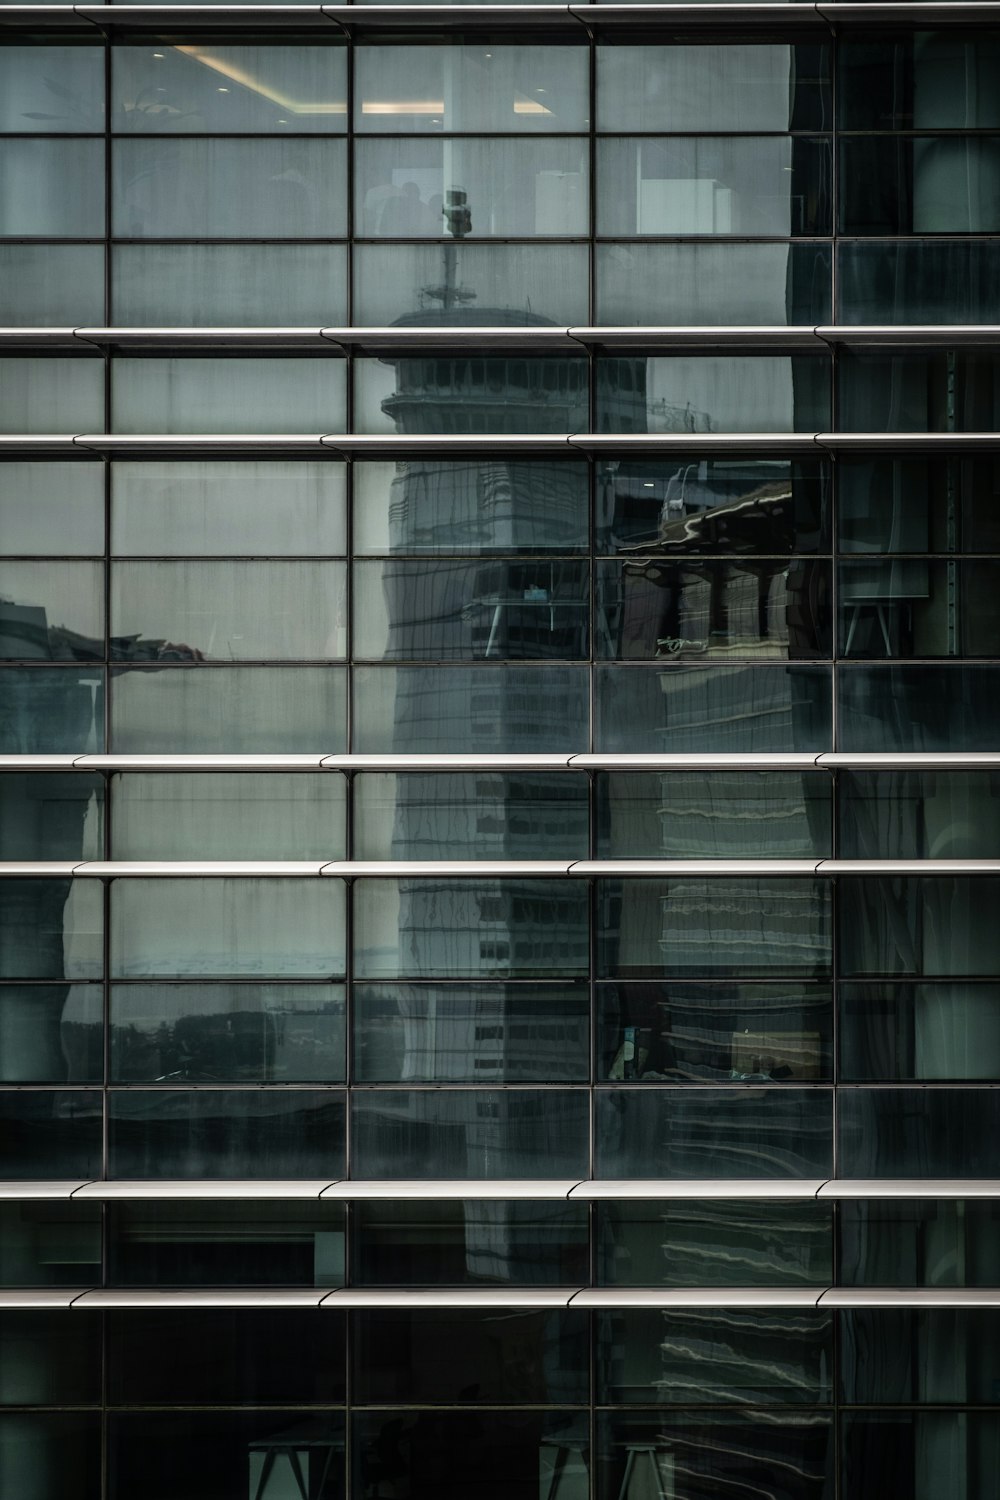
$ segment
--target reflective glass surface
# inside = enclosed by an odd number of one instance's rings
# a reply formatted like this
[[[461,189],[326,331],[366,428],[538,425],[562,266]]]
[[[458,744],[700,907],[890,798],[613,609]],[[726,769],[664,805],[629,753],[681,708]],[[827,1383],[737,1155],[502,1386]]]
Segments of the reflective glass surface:
[[[368,1286],[425,1285],[582,1285],[588,1277],[587,1206],[581,1202],[484,1201],[454,1200],[421,1203],[360,1201],[352,1207],[352,1276],[357,1283]]]
[[[890,561],[854,560],[840,565],[838,583],[840,649],[844,655],[874,658],[963,656],[968,658],[1000,656],[1000,620],[997,615],[998,573],[995,561],[940,561],[911,558]]]
[[[355,858],[363,859],[390,859],[585,858],[588,846],[588,800],[586,780],[558,774],[468,772],[429,773],[360,773],[353,778]]]
[[[348,286],[346,250],[342,246],[305,244],[135,244],[117,245],[112,252],[111,296],[115,323],[119,326],[298,326],[345,323]]]
[[[188,1287],[339,1286],[344,1280],[344,1208],[332,1202],[166,1202],[150,1200],[112,1203],[108,1211],[108,1260],[111,1283],[122,1287],[163,1286]],[[225,1378],[211,1396],[212,1380],[199,1360],[199,1372],[190,1371],[186,1379],[199,1381],[211,1405],[222,1399],[243,1399],[225,1387],[241,1380],[221,1351],[223,1368],[215,1373]],[[173,1401],[193,1399],[175,1392],[178,1381],[185,1378],[181,1366],[134,1376],[158,1388],[174,1385]],[[318,1350],[328,1338],[336,1342],[337,1318],[330,1312],[330,1327],[314,1327],[309,1346]],[[292,1311],[286,1308],[271,1313],[250,1312],[248,1322],[262,1328]],[[189,1312],[184,1320],[189,1326],[182,1343],[194,1336],[200,1313]],[[120,1341],[129,1338],[129,1316],[121,1316]],[[149,1316],[165,1325],[176,1310]],[[257,1369],[250,1375],[255,1384],[269,1377]],[[327,1378],[335,1372],[335,1359],[328,1358]],[[306,1361],[308,1351],[296,1348],[296,1354]],[[280,1385],[273,1385],[271,1399],[280,1394]],[[234,1313],[222,1315],[225,1322],[234,1321]],[[235,1314],[237,1325],[249,1315]],[[286,1369],[283,1380],[296,1378]],[[164,1400],[163,1394],[146,1399]]]
[[[92,45],[45,44],[13,42],[4,46],[0,58],[0,131],[36,134],[99,131],[103,130],[104,56],[103,47]]]
[[[448,666],[356,667],[353,672],[355,750],[376,753],[449,753],[554,751],[586,743],[588,718],[588,674],[586,668],[571,666],[489,666],[480,667]]]
[[[96,325],[103,321],[105,306],[104,271],[105,253],[100,245],[27,242],[0,244],[0,314],[6,326],[16,326],[19,320],[26,320],[34,327],[64,327],[80,319]]]
[[[79,753],[82,745],[87,751],[99,751],[104,747],[104,671],[98,666],[87,667],[47,668],[30,671],[22,667],[0,668],[0,747],[9,754]]]
[[[99,236],[103,231],[103,143],[99,140],[10,137],[0,140],[0,234],[6,236],[81,237]]]
[[[95,1404],[101,1399],[101,1321],[99,1315],[84,1312],[72,1321],[59,1311],[3,1310],[0,1317],[0,1405]]]
[[[34,1090],[0,1089],[0,1177],[9,1179],[79,1178],[83,1180],[96,1177],[101,1171],[102,1102],[100,1093],[81,1090]]]
[[[100,1205],[87,1203],[12,1201],[0,1203],[0,1284],[7,1288],[28,1287],[41,1288],[78,1287],[95,1284],[100,1281],[102,1254]],[[5,1404],[31,1404],[71,1398],[65,1388],[74,1383],[75,1345],[74,1335],[79,1333],[59,1309],[50,1314],[56,1325],[49,1331],[39,1321],[38,1338],[63,1340],[68,1364],[62,1374],[45,1360],[24,1360],[6,1343],[9,1335],[19,1347],[23,1334],[31,1329],[32,1311],[4,1311],[0,1316],[0,1345],[7,1345],[5,1358],[0,1361],[0,1400]],[[89,1397],[77,1394],[76,1400],[98,1399],[99,1390]],[[87,1325],[91,1320],[81,1314],[80,1324]]]
[[[103,962],[103,898],[100,883],[65,879],[28,879],[6,878],[0,881],[0,975],[4,978],[81,980],[101,977]]]
[[[712,129],[737,132],[815,129],[829,123],[829,54],[824,46],[790,46],[782,42],[755,43],[718,38],[689,44],[604,45],[597,48],[599,115],[600,130],[689,131]]]
[[[0,564],[0,657],[17,660],[99,660],[103,654],[103,602],[102,569],[99,564],[77,561],[5,561]]]
[[[838,426],[845,431],[886,432],[902,431],[933,432],[993,431],[1000,413],[1000,358],[988,351],[964,350],[957,352],[937,351],[905,355],[844,351],[839,361]]]
[[[104,546],[104,470],[101,462],[87,462],[15,460],[0,466],[0,552],[5,554],[40,555],[51,553],[82,556],[102,553]]]
[[[989,1483],[1000,1447],[1000,1422],[995,1411],[961,1411],[905,1410],[855,1413],[845,1417],[842,1433],[843,1455],[842,1480],[856,1500],[874,1500],[888,1482],[904,1493],[919,1493],[918,1485],[924,1482],[944,1484],[953,1500],[974,1500]]]
[[[8,772],[0,774],[0,859],[68,860],[103,857],[103,830],[104,779],[98,775],[37,772]]]
[[[567,324],[583,322],[588,316],[588,250],[583,244],[523,243],[487,243],[449,239],[442,245],[421,243],[356,242],[353,252],[354,319],[358,324],[380,326],[398,322],[458,325],[463,327],[534,323],[540,313],[543,321]],[[454,466],[441,461],[435,464],[410,464],[411,469],[447,470]]]
[[[191,773],[181,776],[130,772],[115,777],[111,785],[114,799],[113,855],[120,859],[337,859],[345,857],[345,780],[337,774]]]
[[[117,668],[112,674],[113,690],[111,732],[114,749],[127,752],[220,753],[302,753],[303,744],[331,753],[344,749],[346,737],[346,675],[342,667],[217,667],[201,670],[166,667]],[[177,662],[179,654],[167,650],[164,662]]]
[[[832,1275],[832,1205],[812,1200],[800,1203],[691,1199],[658,1204],[640,1201],[610,1201],[597,1203],[597,1280],[603,1284],[633,1286],[721,1286],[828,1285]]]
[[[831,846],[831,787],[823,778],[810,774],[771,772],[718,772],[710,778],[693,771],[672,771],[665,774],[599,773],[597,779],[597,857],[740,858],[829,856]]]
[[[112,52],[112,127],[116,132],[170,134],[251,132],[263,134],[343,133],[346,128],[346,56],[344,47],[313,35],[305,45],[234,42],[230,39],[171,45],[158,38],[152,43],[117,46]]]
[[[33,983],[0,985],[0,1080],[9,1083],[100,1083],[103,1079],[103,990],[96,984],[48,985]]]
[[[991,1088],[966,1089],[842,1088],[838,1102],[838,1135],[840,1171],[851,1177],[987,1177],[995,1170],[995,1154],[992,1144],[1000,1122],[1000,1098]]]
[[[886,1285],[898,1280],[914,1286],[971,1287],[990,1285],[995,1279],[1000,1230],[1000,1209],[995,1201],[953,1199],[949,1200],[846,1200],[838,1206],[838,1279],[844,1286]],[[947,1360],[940,1361],[940,1375],[946,1375]],[[866,1379],[860,1368],[853,1379]],[[944,1325],[953,1327],[946,1312]]]
[[[996,877],[950,877],[842,879],[839,884],[839,970],[844,976],[868,974],[989,977],[996,967],[1000,934],[991,918],[1000,890]]]
[[[971,751],[992,749],[1000,736],[1000,683],[995,665],[965,665],[949,664],[858,666],[839,669],[837,681],[839,745],[845,751],[887,752],[896,750]]]
[[[599,323],[615,325],[779,325],[822,322],[831,316],[831,251],[827,244],[669,242],[657,244],[634,240],[615,244],[599,243],[596,248],[596,310]],[[614,233],[627,233],[629,229],[615,228]],[[709,232],[694,227],[693,233]]]
[[[124,433],[176,432],[205,433],[319,433],[343,430],[346,381],[344,363],[340,358],[230,358],[207,356],[200,358],[119,358],[114,362],[112,395],[115,430]]]
[[[845,1081],[991,1081],[997,1070],[1000,1039],[1000,988],[996,982],[927,984],[842,984],[839,996],[840,1077]]]
[[[399,356],[386,360],[357,358],[354,363],[355,397],[354,431],[371,434],[386,433],[569,433],[587,426],[588,368],[586,359],[538,356],[483,357],[475,353],[435,357]],[[441,501],[432,488],[437,510]]]
[[[654,355],[647,357],[604,357],[597,366],[597,427],[604,432],[645,432],[662,434],[819,431],[828,429],[830,417],[829,366],[824,359],[798,355],[730,354]]]
[[[993,773],[970,771],[958,772],[840,772],[837,791],[839,852],[844,858],[933,858],[990,859],[1000,837],[1000,784]]]

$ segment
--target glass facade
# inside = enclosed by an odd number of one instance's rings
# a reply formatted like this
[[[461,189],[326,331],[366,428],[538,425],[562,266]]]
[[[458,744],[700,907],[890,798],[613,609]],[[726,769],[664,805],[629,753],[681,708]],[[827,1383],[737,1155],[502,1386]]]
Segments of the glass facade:
[[[182,11],[0,7],[0,1124],[0,1495],[27,1500],[819,1500],[990,1500],[1000,1466],[1000,949],[993,918],[1000,891],[1000,31],[919,6],[827,21],[810,7],[614,8],[369,12],[357,6]]]

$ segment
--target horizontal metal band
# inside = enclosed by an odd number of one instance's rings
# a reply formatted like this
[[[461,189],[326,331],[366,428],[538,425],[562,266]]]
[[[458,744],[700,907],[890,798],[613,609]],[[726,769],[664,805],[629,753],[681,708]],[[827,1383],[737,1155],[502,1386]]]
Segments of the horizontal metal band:
[[[638,1179],[428,1179],[352,1180],[348,1179],[140,1180],[0,1180],[0,1201],[160,1201],[245,1202],[273,1200],[419,1202],[452,1201],[796,1201],[818,1199],[879,1201],[900,1200],[1000,1200],[1000,1179],[924,1178],[877,1179],[787,1178]]]
[[[832,344],[854,347],[1000,347],[1000,325],[806,325],[504,326],[441,326],[276,327],[0,327],[0,348],[79,348],[81,344],[109,348],[315,348],[332,345],[344,350],[382,352],[450,349],[568,351],[579,345],[609,348],[681,348],[792,349],[826,347]]]
[[[0,754],[0,772],[44,772],[72,770],[103,773],[160,771],[174,773],[212,771],[254,772],[313,771],[410,773],[607,771],[612,772],[792,772],[844,770],[852,771],[983,770],[1000,769],[1000,752],[823,752],[738,754],[734,753],[624,753],[578,752],[526,754],[231,754]]]
[[[573,5],[291,5],[284,7],[269,5],[16,5],[0,7],[0,23],[9,27],[112,30],[165,29],[182,34],[192,29],[276,29],[289,32],[316,30],[344,35],[411,30],[450,31],[482,26],[492,31],[635,29],[761,29],[784,32],[835,25],[845,21],[857,26],[987,24],[995,21],[999,7],[990,0],[967,0],[963,3],[940,3],[936,0],[913,0],[909,3],[802,3],[688,4],[585,4]]]
[[[801,1286],[607,1287],[501,1287],[370,1288],[199,1288],[176,1290],[86,1288],[80,1289],[0,1290],[0,1309],[130,1310],[219,1308],[242,1309],[322,1308],[335,1310],[388,1309],[415,1311],[422,1309],[619,1310],[734,1310],[967,1309],[1000,1308],[1000,1287],[805,1287]]]
[[[429,454],[467,458],[523,455],[621,457],[687,454],[710,456],[721,454],[794,456],[858,452],[916,454],[1000,450],[1000,431],[988,432],[892,432],[688,433],[464,434],[10,434],[0,435],[0,457],[67,455],[178,457],[212,455],[310,454],[349,459],[425,456]]]
[[[238,879],[302,878],[470,880],[589,878],[736,879],[749,878],[917,877],[1000,876],[1000,859],[724,859],[654,859],[496,860],[487,858],[463,860],[256,860],[170,860],[0,861],[0,879],[53,878],[133,879],[137,878]]]

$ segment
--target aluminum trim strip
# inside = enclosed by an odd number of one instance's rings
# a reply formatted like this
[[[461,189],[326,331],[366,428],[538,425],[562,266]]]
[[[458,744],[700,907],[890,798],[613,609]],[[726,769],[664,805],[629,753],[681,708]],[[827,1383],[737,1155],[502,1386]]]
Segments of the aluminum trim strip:
[[[517,1288],[498,1286],[494,1287],[476,1287],[393,1289],[346,1288],[331,1292],[322,1302],[323,1308],[413,1308],[541,1308],[566,1308],[581,1290],[573,1287]]]
[[[72,1308],[131,1309],[174,1309],[207,1307],[230,1308],[317,1308],[334,1288],[265,1288],[257,1289],[235,1288],[191,1289],[181,1290],[94,1289],[77,1296]]]
[[[606,1287],[582,1289],[571,1301],[572,1308],[619,1309],[762,1308],[815,1308],[825,1289],[816,1287],[722,1287],[649,1288]]]
[[[760,771],[970,769],[1000,769],[1000,752],[923,752],[871,753],[833,752],[730,754],[591,753],[571,750],[557,753],[519,754],[414,754],[318,753],[306,755],[282,754],[125,754],[105,753],[0,755],[0,771],[51,770],[113,771],[288,770],[378,771],[562,771]]]
[[[88,1295],[88,1288],[70,1289],[22,1289],[2,1288],[0,1292],[0,1309],[9,1310],[69,1310],[80,1297]]]
[[[79,1185],[70,1196],[75,1200],[118,1201],[146,1200],[220,1201],[318,1200],[326,1189],[334,1185],[335,1179],[307,1180],[146,1180],[94,1181]]]
[[[595,1179],[579,1183],[568,1195],[570,1199],[584,1199],[589,1201],[622,1200],[769,1200],[782,1201],[814,1198],[821,1194],[825,1179],[637,1179],[603,1180]]]
[[[513,1179],[473,1180],[426,1181],[400,1180],[345,1180],[331,1184],[319,1195],[323,1198],[347,1201],[462,1200],[476,1201],[557,1200],[569,1198],[580,1185],[576,1179]]]

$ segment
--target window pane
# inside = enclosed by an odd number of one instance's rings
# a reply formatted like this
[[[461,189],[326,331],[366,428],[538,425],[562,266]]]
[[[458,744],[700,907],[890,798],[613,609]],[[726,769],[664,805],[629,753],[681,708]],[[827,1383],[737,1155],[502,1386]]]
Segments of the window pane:
[[[341,247],[322,245],[145,245],[116,245],[112,252],[112,294],[115,323],[119,326],[303,326],[345,323],[347,295],[346,251]]]
[[[111,994],[111,1068],[114,1081],[158,1083],[262,1083],[343,1082],[345,1074],[344,988],[333,985],[115,985]]]
[[[1000,74],[1000,43],[995,34],[948,30],[922,30],[874,39],[847,36],[839,41],[841,128],[881,130],[988,128],[1000,126],[1000,99],[995,86]]]
[[[599,463],[597,469],[597,543],[602,552],[645,552],[682,557],[708,554],[771,555],[821,552],[829,549],[828,518],[832,480],[828,467],[818,462],[747,458],[708,459],[692,453],[665,460],[649,459]]]
[[[843,858],[992,858],[1000,835],[1000,783],[993,774],[972,772],[905,772],[853,773],[841,771],[838,775],[839,853]]]
[[[657,668],[613,665],[596,670],[596,747],[606,751],[706,752],[753,753],[828,749],[831,741],[829,667],[764,665],[705,668],[675,664]]]
[[[682,977],[745,974],[763,977],[824,977],[829,971],[831,948],[829,885],[816,880],[715,877],[706,880],[601,880],[598,887],[599,912],[598,958],[601,975],[641,979],[671,973]]]
[[[574,462],[524,461],[485,457],[480,461],[402,460],[391,463],[357,462],[354,466],[354,546],[356,553],[424,554],[436,551],[479,555],[527,551],[576,552],[587,549],[588,477],[586,465]]]
[[[224,773],[144,774],[130,773],[113,777],[113,858],[120,859],[335,859],[345,858],[345,778],[336,774]]]
[[[112,1202],[107,1209],[109,1280],[115,1286],[228,1286],[336,1286],[342,1284],[344,1265],[344,1210],[341,1204],[327,1201],[148,1201]],[[174,1383],[179,1372],[166,1370],[156,1361],[148,1361],[152,1367],[145,1376],[135,1376],[161,1389]],[[199,1362],[198,1371],[187,1371],[193,1396],[204,1378],[205,1366]],[[118,1370],[112,1369],[113,1399],[120,1400],[126,1387]],[[294,1310],[285,1307],[276,1313],[250,1313],[250,1317],[279,1317]],[[310,1341],[310,1349],[322,1347],[322,1328]],[[338,1318],[332,1314],[331,1331],[336,1345]],[[328,1374],[339,1387],[338,1370],[330,1367]],[[172,1310],[152,1316],[167,1319],[175,1315]],[[128,1324],[132,1313],[140,1310],[130,1308],[122,1318]],[[227,1379],[239,1381],[238,1373],[226,1371]],[[174,1399],[188,1402],[188,1395],[176,1395]],[[296,1351],[308,1362],[307,1351]],[[202,1389],[212,1389],[207,1379]]]
[[[103,966],[103,893],[99,882],[86,880],[4,879],[0,883],[0,976],[17,979],[81,980],[101,977]]]
[[[666,1204],[606,1201],[597,1203],[598,1282],[610,1285],[692,1287],[701,1285],[720,1286],[829,1285],[832,1273],[833,1209],[829,1201],[779,1202],[708,1200],[673,1200]]]
[[[46,41],[44,45],[6,44],[0,52],[0,132],[55,132],[102,131],[104,127],[104,50],[102,46],[54,45]]]
[[[354,852],[358,859],[587,858],[589,823],[586,778],[554,774],[453,773],[359,774],[354,777]]]
[[[839,566],[840,648],[844,655],[868,658],[961,656],[966,657],[995,657],[1000,654],[1000,623],[997,592],[1000,575],[994,562],[953,562],[908,559],[895,561],[853,561]]]
[[[827,47],[720,41],[690,45],[600,45],[597,49],[598,68],[599,126],[600,130],[674,131],[702,131],[709,129],[739,132],[819,128],[829,117],[829,53]]]
[[[655,557],[599,564],[595,583],[597,616],[595,629],[598,654],[606,657],[644,660],[757,659],[802,660],[832,654],[832,608],[830,596],[830,570],[827,564],[776,559],[745,562],[677,561]]]
[[[916,241],[891,243],[843,242],[838,249],[839,318],[846,323],[976,323],[993,317],[1000,291],[1000,260],[995,243],[983,241]]]
[[[826,245],[672,243],[656,244],[637,242],[596,245],[596,296],[599,323],[643,325],[778,325],[823,322],[831,317],[831,251]]]
[[[846,553],[949,552],[1000,552],[1000,509],[995,502],[1000,489],[1000,459],[982,454],[865,460],[845,458],[838,461],[838,549]]]
[[[832,1090],[777,1087],[702,1089],[669,1088],[601,1090],[596,1096],[596,1176],[618,1178],[758,1178],[827,1176],[831,1172],[833,1119]]]
[[[102,1098],[101,1091],[4,1089],[0,1091],[0,1177],[11,1179],[93,1179],[101,1174]],[[74,1284],[81,1285],[75,1276]]]
[[[305,668],[208,668],[204,670],[122,668],[114,673],[112,732],[115,750],[133,753],[254,753],[303,752],[303,745],[314,745],[319,753],[338,753],[346,749],[346,683],[343,669],[325,667]]]
[[[598,428],[602,431],[667,433],[823,431],[829,424],[829,363],[823,358],[788,355],[670,355],[635,358],[605,357],[598,362]]]
[[[829,1413],[729,1413],[648,1411],[598,1417],[597,1500],[619,1500],[626,1477],[636,1472],[635,1495],[642,1495],[638,1485],[646,1482],[668,1495],[679,1469],[691,1495],[764,1495],[770,1490],[776,1500],[827,1500],[835,1437]]]
[[[574,1495],[588,1482],[584,1455],[588,1444],[589,1426],[586,1412],[513,1410],[462,1412],[396,1410],[355,1413],[352,1418],[352,1466],[356,1495],[378,1483],[368,1476],[392,1472],[392,1483],[413,1497],[477,1493],[485,1500],[535,1500],[556,1482]]]
[[[448,240],[445,246],[357,242],[353,250],[354,319],[359,325],[384,326],[405,318],[408,323],[474,326],[572,324],[588,320],[588,249],[585,245],[517,244],[490,244]]]
[[[596,778],[597,810],[597,858],[638,857],[670,858],[761,857],[803,858],[829,856],[831,849],[831,785],[824,776],[784,773],[777,771],[702,774],[676,771],[661,774],[600,773]]]
[[[98,432],[104,430],[104,361],[86,356],[58,357],[0,357],[0,431],[8,433],[73,433]]]
[[[842,351],[839,363],[839,429],[846,431],[884,432],[895,431],[941,432],[992,431],[1000,421],[1000,358],[990,352],[962,350],[955,352],[937,351],[912,355],[866,354]]]
[[[99,985],[4,985],[0,985],[0,1080],[12,1083],[102,1083],[104,1075],[103,1046],[103,991]]]
[[[1000,1208],[995,1201],[959,1200],[845,1200],[838,1204],[839,1245],[838,1278],[843,1285],[982,1286],[996,1282],[996,1246],[1000,1220]]]
[[[513,977],[586,975],[588,966],[588,892],[585,882],[540,880],[442,880],[423,877],[415,880],[359,880],[354,883],[355,974],[362,978]]]
[[[344,430],[346,370],[340,358],[164,358],[118,358],[112,362],[114,430],[125,433],[216,432],[319,433]]]
[[[112,885],[111,965],[114,977],[220,975],[323,977],[344,972],[344,883],[334,879],[162,879],[124,879]]]
[[[359,139],[355,146],[355,231],[364,238],[460,238],[467,232],[479,237],[584,236],[588,231],[588,142],[573,138],[527,139],[466,137],[447,141],[414,138],[399,140]],[[460,225],[456,216],[467,207],[470,222]],[[454,208],[451,220],[445,209]]]
[[[845,137],[840,141],[842,194],[840,215],[842,232],[858,234],[896,234],[948,232],[969,233],[995,232],[1000,225],[1000,137],[958,135],[894,137],[889,136]]]
[[[161,660],[170,652],[205,661],[339,659],[346,655],[346,564],[333,562],[218,561],[209,563],[119,562],[111,569],[112,656],[120,660]]]
[[[64,327],[82,323],[99,324],[104,321],[104,247],[99,245],[23,244],[0,244],[0,315],[7,326]]]
[[[134,1090],[114,1092],[109,1097],[109,1177],[127,1179],[242,1179],[338,1178],[344,1174],[344,1092],[340,1090]]]
[[[581,1202],[449,1200],[428,1202],[359,1200],[352,1206],[352,1282],[367,1286],[537,1285],[582,1285],[588,1278],[587,1205]]]
[[[586,130],[588,122],[588,55],[585,46],[509,45],[489,42],[472,45],[398,46],[361,45],[355,49],[355,129],[375,133],[435,133],[442,130],[527,133]]]
[[[70,1412],[47,1413],[21,1412],[0,1415],[0,1483],[7,1492],[40,1500],[58,1500],[72,1492],[95,1495],[99,1493],[102,1471],[101,1446],[101,1419],[98,1413]]]
[[[800,1083],[832,1080],[832,998],[829,988],[773,985],[652,984],[648,982],[598,986],[599,1028],[599,1076],[610,1081],[765,1082]]]
[[[130,238],[284,238],[340,237],[346,232],[346,149],[342,141],[224,139],[162,141],[118,140],[113,147],[114,234]]]
[[[104,465],[98,462],[50,462],[14,461],[0,466],[0,552],[12,554],[46,554],[81,555],[101,553],[104,545]]]
[[[840,1090],[838,1104],[839,1171],[845,1176],[867,1178],[890,1177],[988,1177],[995,1169],[996,1156],[993,1146],[1000,1123],[1000,1096],[993,1089],[853,1088]]]
[[[97,1285],[101,1275],[101,1206],[97,1203],[54,1201],[8,1201],[0,1204],[0,1279],[4,1286],[47,1287]],[[19,1382],[13,1366],[0,1359],[3,1400],[20,1404],[13,1391]],[[44,1374],[36,1366],[27,1377],[33,1382],[43,1380],[57,1384],[59,1371],[50,1364]],[[2,1321],[31,1321],[47,1315],[36,1310],[3,1313]],[[50,1314],[65,1329],[71,1322],[61,1309]],[[85,1325],[92,1320],[81,1308],[81,1323]],[[0,1340],[5,1333],[0,1323]]]
[[[334,555],[345,551],[345,465],[335,461],[242,461],[230,460],[118,460],[112,466],[113,503],[112,546],[116,554],[157,554],[228,555],[236,542],[247,555]]]
[[[967,877],[842,879],[840,883],[839,952],[842,973],[849,976],[870,973],[989,977],[997,971],[1000,952],[1000,933],[992,916],[1000,895],[1000,879]]]
[[[27,772],[21,773],[0,773],[0,858],[19,860],[71,860],[103,857],[104,778],[98,775]]]
[[[102,140],[36,139],[9,137],[0,141],[0,233],[6,236],[75,237],[100,237],[104,231],[104,145]]]
[[[101,1319],[99,1314],[83,1312],[78,1319],[67,1318],[62,1309],[53,1311],[31,1310],[4,1310],[0,1315],[0,1399],[3,1405],[98,1404],[101,1392]]]
[[[505,560],[475,563],[422,561],[355,564],[354,655],[378,660],[579,659],[589,656],[589,570],[584,563],[540,559],[531,561]]]
[[[515,667],[494,666],[470,667],[412,667],[358,667],[354,669],[355,750],[376,753],[490,752],[558,751],[585,746],[588,740],[587,669],[569,666]]]
[[[99,563],[75,562],[16,562],[0,562],[0,657],[19,660],[83,660],[103,658],[103,568]]]
[[[0,694],[4,707],[0,720],[0,745],[5,753],[84,753],[102,750],[104,741],[104,676],[102,668],[48,668],[33,670],[15,667],[0,670]]]
[[[352,1097],[351,1172],[362,1179],[544,1179],[587,1175],[589,1098],[586,1091],[519,1090],[514,1093],[476,1090],[379,1090],[355,1092]]]
[[[360,433],[424,432],[465,433],[569,433],[587,426],[588,362],[577,358],[517,357],[482,357],[477,354],[448,357],[397,357],[386,359],[357,358],[354,363],[356,408],[353,428]]]
[[[1000,1424],[994,1411],[945,1412],[932,1410],[904,1411],[845,1413],[842,1431],[842,1482],[856,1500],[874,1500],[889,1484],[899,1493],[918,1493],[922,1485],[946,1485],[950,1500],[978,1500],[983,1488],[983,1475],[994,1472],[1000,1451]]]
[[[1000,737],[1000,687],[995,666],[927,665],[916,666],[844,667],[838,673],[839,713],[838,721],[839,749],[847,751],[991,751]]]
[[[359,985],[354,989],[355,1075],[362,1082],[451,1082],[510,1083],[587,1082],[589,1077],[589,1008],[587,991],[581,986],[532,986]]]
[[[847,1081],[992,1081],[1000,1068],[1000,987],[994,983],[954,983],[932,984],[843,984],[839,992],[840,1075]]]
[[[734,137],[700,135],[677,137],[604,137],[598,146],[598,233],[606,235],[810,235],[830,232],[830,163],[828,142],[788,136]]]
[[[308,45],[234,45],[217,41],[206,44],[168,45],[158,38],[155,42],[113,48],[112,128],[118,132],[193,133],[343,133],[346,128],[346,49],[311,38]]]

